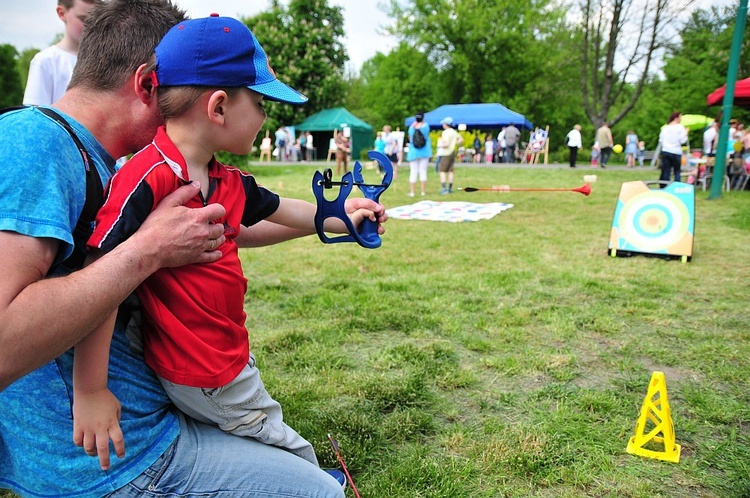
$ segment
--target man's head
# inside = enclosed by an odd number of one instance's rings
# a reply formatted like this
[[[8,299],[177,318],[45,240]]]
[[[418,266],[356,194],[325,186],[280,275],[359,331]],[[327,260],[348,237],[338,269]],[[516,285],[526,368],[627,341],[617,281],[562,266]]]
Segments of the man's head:
[[[440,122],[444,129],[451,128],[453,124],[453,118],[451,117],[444,117]]]
[[[133,76],[138,68],[149,60],[155,48],[166,32],[174,25],[185,19],[185,13],[171,4],[170,0],[111,0],[91,9],[87,18],[78,55],[77,63],[68,88],[80,87],[100,91],[112,91],[120,89],[129,78]]]
[[[420,123],[422,122],[424,117],[424,113],[420,112],[415,115],[415,120]]]

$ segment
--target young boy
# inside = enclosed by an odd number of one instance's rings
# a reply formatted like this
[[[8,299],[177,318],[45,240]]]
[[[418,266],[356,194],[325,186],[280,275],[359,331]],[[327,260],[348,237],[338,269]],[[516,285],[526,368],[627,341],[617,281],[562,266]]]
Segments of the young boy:
[[[64,93],[69,83],[77,58],[79,44],[85,20],[91,8],[102,0],[58,0],[56,11],[59,18],[65,25],[65,31],[62,39],[56,44],[42,50],[34,56],[30,64],[26,87],[23,101],[23,105],[49,105],[57,101]]]
[[[137,291],[144,310],[144,357],[177,407],[199,421],[215,424],[223,430],[283,448],[318,465],[312,445],[284,423],[280,405],[267,394],[249,350],[248,333],[245,328],[244,297],[247,285],[234,239],[246,228],[264,219],[303,234],[314,233],[315,206],[305,201],[282,198],[258,185],[252,176],[218,163],[213,154],[221,150],[247,155],[264,121],[263,98],[295,104],[305,103],[307,98],[277,80],[257,39],[244,24],[234,19],[215,16],[182,22],[170,30],[156,49],[151,68],[157,87],[158,105],[167,125],[159,129],[153,143],[136,154],[111,180],[89,244],[95,254],[110,251],[135,232],[160,199],[185,183],[196,181],[202,186],[192,205],[223,204],[227,214],[215,222],[224,225],[224,242],[207,248],[223,252],[223,257],[215,263],[163,269],[151,276]],[[109,467],[109,438],[118,456],[124,455],[124,441],[118,422],[121,403],[107,389],[108,352],[115,315],[76,347],[74,365],[74,442],[91,454],[98,454],[103,470]],[[350,215],[356,226],[366,217],[376,221],[376,212],[359,208]],[[339,219],[327,219],[326,231],[346,233],[346,227]]]

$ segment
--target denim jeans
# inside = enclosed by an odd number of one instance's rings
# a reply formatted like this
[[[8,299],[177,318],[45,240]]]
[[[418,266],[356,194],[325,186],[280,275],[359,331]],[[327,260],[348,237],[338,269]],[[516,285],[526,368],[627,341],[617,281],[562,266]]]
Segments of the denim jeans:
[[[233,498],[240,497],[269,498],[344,498],[344,492],[336,480],[311,463],[277,447],[267,445],[250,438],[234,436],[214,427],[193,420],[180,413],[180,435],[164,454],[142,474],[126,486],[108,495],[113,498],[170,497],[196,496]]]

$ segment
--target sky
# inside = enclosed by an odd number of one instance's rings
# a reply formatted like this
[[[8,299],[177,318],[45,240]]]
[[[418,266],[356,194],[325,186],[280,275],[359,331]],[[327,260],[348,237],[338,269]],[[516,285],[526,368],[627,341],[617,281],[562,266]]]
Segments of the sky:
[[[63,24],[55,14],[56,0],[0,0],[0,44],[12,43],[19,51],[28,48],[44,48],[52,42],[57,34],[63,32]],[[345,35],[344,44],[350,59],[349,68],[358,72],[363,62],[374,56],[378,52],[387,53],[397,44],[394,38],[378,34],[379,27],[387,23],[388,17],[378,7],[378,0],[329,0],[329,5],[343,6]],[[194,18],[207,16],[214,12],[224,16],[234,17],[251,16],[269,8],[270,2],[266,0],[173,0],[175,4],[186,10],[188,15]]]

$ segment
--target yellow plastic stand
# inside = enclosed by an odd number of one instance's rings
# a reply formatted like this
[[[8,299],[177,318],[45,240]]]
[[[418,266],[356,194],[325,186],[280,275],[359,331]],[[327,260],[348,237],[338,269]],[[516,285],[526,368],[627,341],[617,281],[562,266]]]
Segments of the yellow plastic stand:
[[[635,435],[630,439],[626,449],[627,453],[660,460],[678,463],[680,459],[681,446],[675,443],[675,433],[667,393],[665,377],[663,372],[655,371],[652,375],[648,391],[644,401],[635,431]],[[647,449],[644,447],[653,441],[664,448],[661,450]],[[654,426],[646,433],[646,427],[649,422]]]

